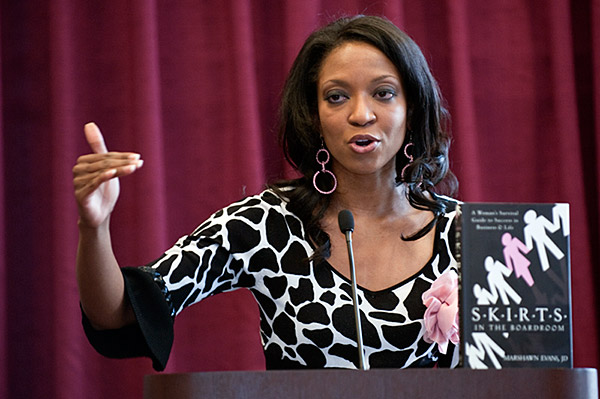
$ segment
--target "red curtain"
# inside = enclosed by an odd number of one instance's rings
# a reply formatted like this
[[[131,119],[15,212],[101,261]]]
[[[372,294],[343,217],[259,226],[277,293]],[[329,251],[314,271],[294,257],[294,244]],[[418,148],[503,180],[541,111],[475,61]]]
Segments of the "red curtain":
[[[118,361],[101,358],[87,343],[81,328],[74,268],[77,239],[77,215],[72,193],[71,170],[78,155],[88,152],[81,127],[91,119],[101,126],[109,149],[141,152],[146,164],[138,173],[122,180],[122,194],[111,222],[115,249],[122,266],[148,263],[215,210],[243,196],[258,192],[265,183],[287,173],[276,139],[276,109],[285,74],[307,34],[320,25],[342,15],[361,13],[385,15],[409,33],[421,46],[448,101],[453,120],[452,166],[462,183],[457,198],[472,201],[563,202],[571,203],[573,313],[575,366],[598,367],[598,302],[593,289],[598,280],[600,180],[600,2],[596,0],[487,0],[409,0],[179,1],[124,0],[111,2],[62,0],[4,1],[0,3],[1,98],[0,129],[0,221],[0,299],[0,397],[74,398],[141,397],[143,375],[153,373],[148,359]],[[183,313],[176,321],[176,339],[167,372],[254,369],[264,368],[258,333],[257,308],[248,292],[239,292],[213,297]]]

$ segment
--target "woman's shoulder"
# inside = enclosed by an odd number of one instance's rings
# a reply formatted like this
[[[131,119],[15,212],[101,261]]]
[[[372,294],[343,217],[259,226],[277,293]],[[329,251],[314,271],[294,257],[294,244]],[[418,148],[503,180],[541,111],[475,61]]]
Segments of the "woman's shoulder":
[[[462,202],[454,198],[448,196],[442,195],[436,195],[436,199],[443,204],[444,209],[440,216],[443,220],[444,219],[448,220],[452,222],[456,219],[457,212],[459,212],[460,206]]]
[[[437,196],[444,201],[445,209],[443,213],[439,216],[438,223],[438,233],[437,235],[438,243],[445,252],[453,257],[456,252],[457,226],[460,222],[460,217],[459,219],[461,201],[447,196]]]
[[[269,219],[297,219],[287,208],[287,200],[275,190],[268,188],[259,193],[243,198],[224,207],[215,212],[204,222],[198,226],[195,232],[201,231],[209,226],[244,223],[250,227],[260,225],[265,223],[269,223]]]
[[[258,209],[265,211],[277,212],[283,214],[288,214],[287,205],[288,201],[281,193],[281,192],[272,188],[267,188],[260,193],[246,197],[229,205],[219,211],[229,215],[234,215],[254,209]]]
[[[459,205],[463,202],[459,200],[450,196],[438,194],[436,194],[435,197],[438,201],[440,201],[444,203],[448,206],[454,208]]]

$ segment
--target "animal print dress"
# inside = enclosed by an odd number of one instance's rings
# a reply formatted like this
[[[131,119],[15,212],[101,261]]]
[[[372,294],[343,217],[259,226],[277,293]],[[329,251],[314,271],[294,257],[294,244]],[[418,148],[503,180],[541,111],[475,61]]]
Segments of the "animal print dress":
[[[123,268],[127,291],[139,325],[115,331],[95,331],[84,316],[84,327],[92,345],[101,353],[110,357],[147,356],[153,358],[155,370],[164,370],[173,339],[172,319],[187,307],[209,296],[240,288],[250,289],[260,309],[260,329],[267,369],[326,368],[358,368],[356,335],[350,281],[325,262],[308,261],[314,250],[306,238],[302,222],[288,210],[286,201],[269,189],[259,195],[246,198],[215,213],[192,233],[179,239],[175,245],[150,265],[138,268]],[[456,348],[450,345],[448,355],[441,355],[435,343],[426,343],[423,339],[423,317],[425,310],[421,297],[437,277],[450,267],[456,267],[453,244],[455,209],[450,210],[438,220],[433,256],[421,270],[411,277],[385,290],[375,291],[358,288],[366,363],[369,368],[391,368],[453,366],[456,362]]]

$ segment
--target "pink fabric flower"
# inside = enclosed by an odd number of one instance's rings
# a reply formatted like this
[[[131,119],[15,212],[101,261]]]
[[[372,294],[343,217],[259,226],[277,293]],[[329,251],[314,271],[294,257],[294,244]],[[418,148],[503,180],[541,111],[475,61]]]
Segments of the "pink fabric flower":
[[[424,315],[424,323],[425,327],[424,340],[428,343],[436,342],[441,353],[446,355],[448,343],[458,344],[459,340],[458,294],[458,277],[455,271],[451,270],[445,272],[436,279],[429,290],[425,291],[422,296],[423,303],[427,308]]]

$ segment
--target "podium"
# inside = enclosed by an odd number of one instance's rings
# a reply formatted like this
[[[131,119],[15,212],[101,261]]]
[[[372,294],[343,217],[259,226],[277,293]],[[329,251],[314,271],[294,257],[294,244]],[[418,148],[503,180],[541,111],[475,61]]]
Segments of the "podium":
[[[396,369],[351,370],[253,371],[217,372],[147,375],[144,379],[144,399],[185,399],[222,398],[301,399],[340,398],[348,399],[371,398],[484,398],[488,399],[505,398],[515,399],[524,398],[598,399],[598,381],[597,370],[589,368],[567,369],[534,369],[513,368],[497,370],[443,369]]]

